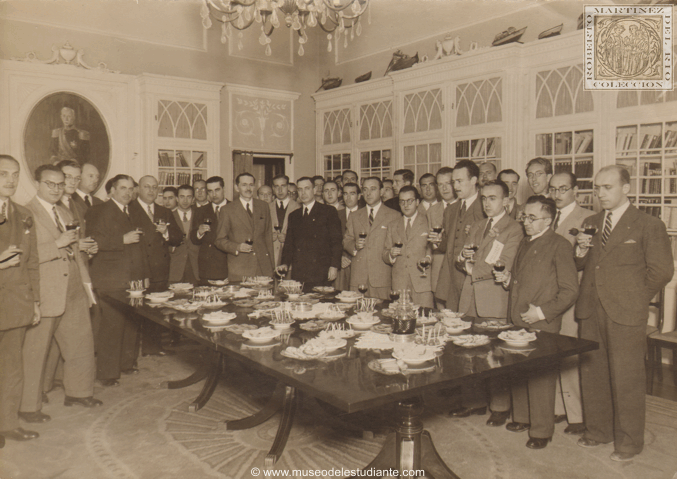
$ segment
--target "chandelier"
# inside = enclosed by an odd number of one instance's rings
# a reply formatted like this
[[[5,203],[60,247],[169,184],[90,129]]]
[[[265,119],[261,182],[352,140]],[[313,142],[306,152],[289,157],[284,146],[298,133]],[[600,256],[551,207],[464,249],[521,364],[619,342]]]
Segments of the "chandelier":
[[[362,29],[359,17],[368,9],[370,0],[204,0],[201,10],[202,24],[205,29],[209,29],[212,25],[211,17],[222,23],[221,43],[226,44],[232,37],[233,29],[238,30],[237,49],[243,49],[242,31],[257,23],[261,25],[260,45],[265,46],[265,55],[270,56],[272,52],[271,45],[271,35],[275,29],[280,27],[282,18],[287,27],[296,31],[299,36],[298,55],[304,56],[304,46],[307,42],[306,28],[318,26],[327,34],[328,44],[327,51],[332,52],[332,38],[338,43],[342,35],[344,40],[344,47],[347,47],[349,35],[351,40],[360,35]]]

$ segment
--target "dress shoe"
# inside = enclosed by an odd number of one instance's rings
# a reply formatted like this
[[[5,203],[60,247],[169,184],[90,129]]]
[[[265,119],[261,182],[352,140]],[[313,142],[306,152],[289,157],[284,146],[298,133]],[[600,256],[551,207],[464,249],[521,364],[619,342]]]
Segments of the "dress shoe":
[[[487,410],[486,406],[482,407],[472,408],[462,407],[455,409],[451,410],[449,413],[450,416],[458,418],[463,418],[468,417],[472,415],[482,415],[486,414],[486,410]]]
[[[81,398],[66,396],[64,400],[64,406],[80,405],[87,408],[91,408],[101,406],[103,403],[99,400],[92,397],[93,396]]]
[[[573,423],[571,424],[570,424],[565,428],[564,433],[574,435],[582,435],[585,431],[585,427],[584,423]]]
[[[134,367],[129,369],[121,371],[123,374],[130,375],[135,374],[139,374],[140,370],[137,368]]]
[[[496,427],[503,426],[510,415],[510,411],[500,411],[498,412],[492,412],[490,417],[486,423],[489,426]]]
[[[581,447],[590,448],[598,446],[606,443],[599,442],[595,440],[584,437],[582,437],[577,441],[577,445]]]
[[[105,387],[110,387],[119,386],[119,381],[116,379],[102,379],[104,380],[100,380],[101,385]]]
[[[617,462],[624,462],[632,460],[636,454],[634,453],[627,453],[615,451],[610,455],[610,459]]]
[[[555,424],[558,424],[564,422],[567,418],[567,416],[565,415],[556,415],[554,420]]]
[[[23,412],[19,411],[18,416],[23,420],[28,423],[43,423],[47,422],[51,420],[50,416],[39,411],[35,412]]]
[[[545,448],[552,439],[552,437],[548,437],[550,438],[530,438],[526,444],[526,448],[527,447],[531,449],[541,449]]]
[[[506,425],[506,429],[512,432],[522,432],[526,431],[530,429],[530,424],[526,423],[515,422],[511,422]]]
[[[0,436],[4,436],[5,439],[10,439],[18,441],[26,441],[40,437],[38,433],[33,431],[28,431],[23,429],[19,427],[13,430],[0,432]]]

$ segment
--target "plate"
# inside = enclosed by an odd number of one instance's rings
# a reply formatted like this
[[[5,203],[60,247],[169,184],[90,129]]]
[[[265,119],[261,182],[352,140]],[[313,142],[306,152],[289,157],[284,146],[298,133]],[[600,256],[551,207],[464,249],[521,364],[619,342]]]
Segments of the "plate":
[[[216,325],[221,324],[225,324],[231,321],[237,317],[237,313],[209,313],[202,316],[204,322]]]
[[[435,324],[439,321],[433,316],[421,316],[417,317],[416,322],[417,326],[419,326],[426,325],[426,326]]]
[[[452,337],[451,340],[455,345],[466,348],[472,348],[486,345],[491,342],[490,338],[484,335],[474,335],[470,334],[468,335],[464,335]]]
[[[384,375],[395,375],[402,374],[404,375],[435,371],[436,365],[409,366],[405,364],[406,369],[402,369],[395,359],[384,359],[378,360],[369,361],[368,366],[371,370]],[[384,369],[384,364],[389,364],[392,360],[397,366],[397,372],[393,369]]]
[[[141,290],[133,290],[127,289],[126,291],[128,292],[130,297],[134,298],[138,298],[143,297],[145,289]]]
[[[433,350],[424,347],[421,349],[417,348],[395,349],[392,354],[394,358],[404,361],[409,366],[416,366],[424,364],[426,362],[434,360],[436,356]],[[423,350],[423,354],[416,353]]]
[[[335,312],[331,314],[328,314],[328,312],[323,312],[316,315],[317,319],[319,319],[325,321],[333,322],[334,321],[338,321],[345,318],[346,314],[343,312],[337,313],[339,312]]]
[[[366,322],[358,321],[356,317],[353,316],[345,321],[349,324],[356,330],[364,331],[369,329],[380,322],[376,317],[373,322]]]
[[[314,332],[324,330],[327,324],[325,321],[319,320],[313,320],[300,324],[300,328],[307,331]]]
[[[339,294],[335,297],[340,301],[346,303],[353,303],[357,302],[357,300],[363,297],[362,294],[358,293],[351,294],[347,295],[343,294],[346,292],[343,292]]]
[[[282,324],[283,323],[275,323],[271,321],[271,322],[268,323],[276,330],[283,331],[289,331],[293,329],[292,326],[293,326],[294,322],[290,323],[286,323]]]
[[[151,303],[156,304],[164,303],[170,300],[173,295],[172,293],[172,296],[159,296],[151,297],[148,295],[146,295],[146,299]]]
[[[317,286],[313,288],[313,292],[314,291],[321,294],[327,294],[332,293],[336,291],[334,287],[328,286]]]
[[[273,341],[277,339],[281,334],[279,330],[276,330],[269,327],[265,327],[257,330],[252,330],[243,332],[242,336],[252,342],[257,344],[261,344]],[[266,334],[260,335],[262,333]]]
[[[169,289],[172,290],[178,290],[183,291],[192,290],[194,286],[190,283],[175,283],[169,285]]]
[[[275,301],[264,301],[254,306],[254,309],[259,310],[269,310],[276,309],[281,307],[282,303]]]
[[[248,340],[241,344],[243,348],[259,349],[272,348],[281,344],[281,342],[276,338],[270,342],[264,343],[256,343]]]
[[[388,324],[377,324],[371,327],[371,331],[382,334],[388,334],[392,333],[392,326]]]
[[[226,279],[224,280],[208,280],[208,281],[211,285],[218,286],[224,286],[228,284],[228,280]]]
[[[509,345],[513,347],[522,348],[527,347],[531,341],[534,341],[538,338],[534,332],[529,332],[523,329],[516,331],[504,331],[499,334],[498,338],[504,341]]]
[[[242,334],[246,331],[248,331],[258,329],[258,327],[254,325],[246,324],[232,324],[234,325],[229,325],[224,328],[224,329],[235,334]]]
[[[494,332],[503,331],[509,329],[513,327],[513,325],[508,323],[504,323],[497,321],[492,320],[490,321],[486,321],[479,323],[473,323],[473,328],[480,331],[487,331]]]

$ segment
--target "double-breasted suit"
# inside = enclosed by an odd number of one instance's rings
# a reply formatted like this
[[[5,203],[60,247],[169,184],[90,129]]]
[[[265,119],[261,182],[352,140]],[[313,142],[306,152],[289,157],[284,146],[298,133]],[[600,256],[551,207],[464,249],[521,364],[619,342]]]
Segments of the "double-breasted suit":
[[[599,350],[581,355],[581,372],[583,404],[586,427],[585,438],[605,443],[613,441],[616,452],[635,454],[641,452],[644,442],[645,408],[645,376],[646,330],[650,300],[671,280],[674,270],[670,241],[663,222],[638,210],[631,204],[617,221],[605,245],[601,245],[606,210],[586,219],[586,224],[595,225],[599,230],[592,240],[592,246],[584,257],[576,259],[578,267],[583,269],[580,295],[576,304],[576,315],[581,325],[581,337],[599,342]]]
[[[330,267],[340,268],[341,261],[342,243],[341,228],[337,210],[330,206],[315,202],[307,216],[303,216],[304,205],[290,214],[289,219],[289,225],[281,258],[281,264],[291,266],[291,278],[304,283],[307,289],[313,286],[327,286],[331,283],[328,279],[328,272]]]
[[[173,211],[173,216],[183,235],[181,243],[170,252],[170,260],[169,283],[181,282],[188,279],[195,281],[199,281],[199,274],[198,261],[200,246],[193,243],[190,239],[190,232],[195,224],[197,207],[192,206],[190,209],[191,215],[185,223],[183,220],[183,213],[177,209]],[[192,273],[187,278],[185,274],[188,267]]]
[[[0,270],[0,335],[0,431],[10,431],[19,427],[18,411],[20,406],[24,376],[23,370],[22,347],[27,326],[31,324],[34,316],[34,304],[40,297],[39,265],[36,235],[33,216],[29,210],[7,199],[6,217],[4,223],[0,224],[0,252],[6,251],[12,245],[22,250],[19,264]]]
[[[426,215],[419,210],[407,235],[404,217],[397,218],[388,224],[385,241],[383,247],[382,258],[385,263],[392,266],[391,273],[391,289],[399,291],[406,289],[412,291],[412,301],[420,306],[433,308],[431,275],[429,270],[424,278],[418,266],[419,261],[427,256],[431,258],[431,247],[427,240],[428,228],[428,220]],[[392,261],[390,255],[393,244],[402,242],[401,254]]]
[[[522,225],[514,220],[506,212],[485,236],[489,221],[489,217],[473,224],[468,235],[467,241],[475,244],[479,247],[474,256],[475,261],[472,265],[471,274],[466,275],[459,303],[459,312],[478,318],[505,319],[508,317],[508,293],[501,284],[496,282],[493,273],[493,262],[489,265],[486,260],[493,248],[501,248],[499,259],[506,267],[506,271],[511,271],[517,249],[524,235]]]
[[[357,291],[359,284],[366,284],[369,288],[366,295],[388,300],[391,284],[391,266],[382,260],[383,248],[386,237],[388,225],[393,221],[402,217],[400,213],[381,204],[375,216],[371,226],[369,225],[368,206],[360,209],[356,212],[351,214],[347,223],[347,229],[343,241],[343,248],[347,253],[352,254],[356,251],[352,260],[351,269],[350,290]],[[356,244],[361,232],[367,232],[365,247],[357,251]]]
[[[464,200],[460,199],[453,204],[448,206],[444,212],[442,240],[436,251],[446,254],[441,267],[435,297],[446,302],[446,307],[457,311],[466,274],[456,267],[456,261],[466,242],[467,231],[473,223],[485,218],[479,194],[471,205],[467,206],[465,212],[461,215],[461,210]]]
[[[214,243],[217,237],[218,223],[218,219],[212,203],[208,203],[201,207],[197,208],[190,235],[190,239],[194,244],[199,245],[198,265],[199,277],[201,282],[205,282],[208,280],[222,280],[228,278],[228,254],[216,247]],[[207,219],[211,220],[211,230],[206,232],[201,238],[197,235],[199,226],[204,223]]]
[[[284,210],[283,215],[278,215],[278,204],[280,200],[276,199],[271,203],[269,204],[270,214],[272,220],[273,226],[281,226],[280,234],[285,238],[289,223],[288,219],[290,214],[294,211],[299,208],[299,204],[295,201],[289,198],[287,206]],[[273,242],[275,264],[276,266],[280,264],[281,253],[284,243],[279,241],[277,238]],[[282,217],[282,221],[280,221],[280,216]]]
[[[129,282],[135,280],[143,280],[150,277],[150,268],[142,243],[124,244],[123,235],[141,226],[134,223],[113,199],[101,204],[90,207],[85,215],[87,235],[92,237],[99,244],[99,251],[92,259],[90,265],[90,274],[94,288],[99,291],[122,290],[129,288]],[[101,380],[111,380],[119,378],[122,370],[133,369],[136,360],[138,332],[138,325],[108,303],[104,298],[100,302],[102,317],[99,332],[95,340],[95,346],[97,353],[97,378]]]
[[[92,397],[95,372],[94,343],[89,311],[91,294],[86,289],[92,288],[85,257],[79,253],[77,241],[71,245],[68,250],[57,246],[56,242],[62,233],[53,218],[53,214],[35,196],[27,205],[35,220],[39,258],[41,323],[27,330],[23,349],[24,367],[24,381],[21,412],[35,412],[40,410],[42,405],[42,386],[47,354],[52,338],[56,340],[64,360],[64,388],[68,397]],[[74,219],[69,210],[60,203],[55,206],[63,227]]]
[[[274,268],[274,256],[272,236],[272,224],[269,205],[258,199],[251,200],[253,206],[251,216],[247,211],[239,199],[229,203],[220,211],[217,236],[215,243],[216,247],[228,254],[228,278],[232,281],[240,281],[244,277],[248,277],[260,275],[272,277]],[[240,245],[250,238],[253,242],[251,253],[243,253],[239,251]]]
[[[529,236],[524,238],[519,245],[511,272],[509,304],[509,320],[519,327],[556,333],[560,331],[562,314],[575,302],[578,292],[578,278],[571,245],[568,241],[548,227],[543,234],[532,241]],[[551,438],[554,431],[554,413],[556,386],[558,375],[557,369],[552,368],[534,373],[524,380],[515,382],[512,389],[513,401],[513,419],[517,422],[531,424],[529,432],[531,438]],[[529,324],[522,320],[521,315],[529,309],[530,304],[540,308],[545,319]]]

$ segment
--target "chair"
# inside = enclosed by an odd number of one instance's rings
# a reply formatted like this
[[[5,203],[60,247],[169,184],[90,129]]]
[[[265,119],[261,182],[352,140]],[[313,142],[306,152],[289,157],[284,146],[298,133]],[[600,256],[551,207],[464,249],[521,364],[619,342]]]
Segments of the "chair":
[[[677,384],[677,330],[664,333],[662,332],[664,323],[664,312],[665,288],[653,300],[649,305],[658,309],[658,319],[657,326],[647,325],[647,350],[648,354],[647,363],[647,393],[651,395],[653,391],[654,370],[658,370],[659,380],[662,380],[662,348],[672,349],[673,371],[675,384]]]

